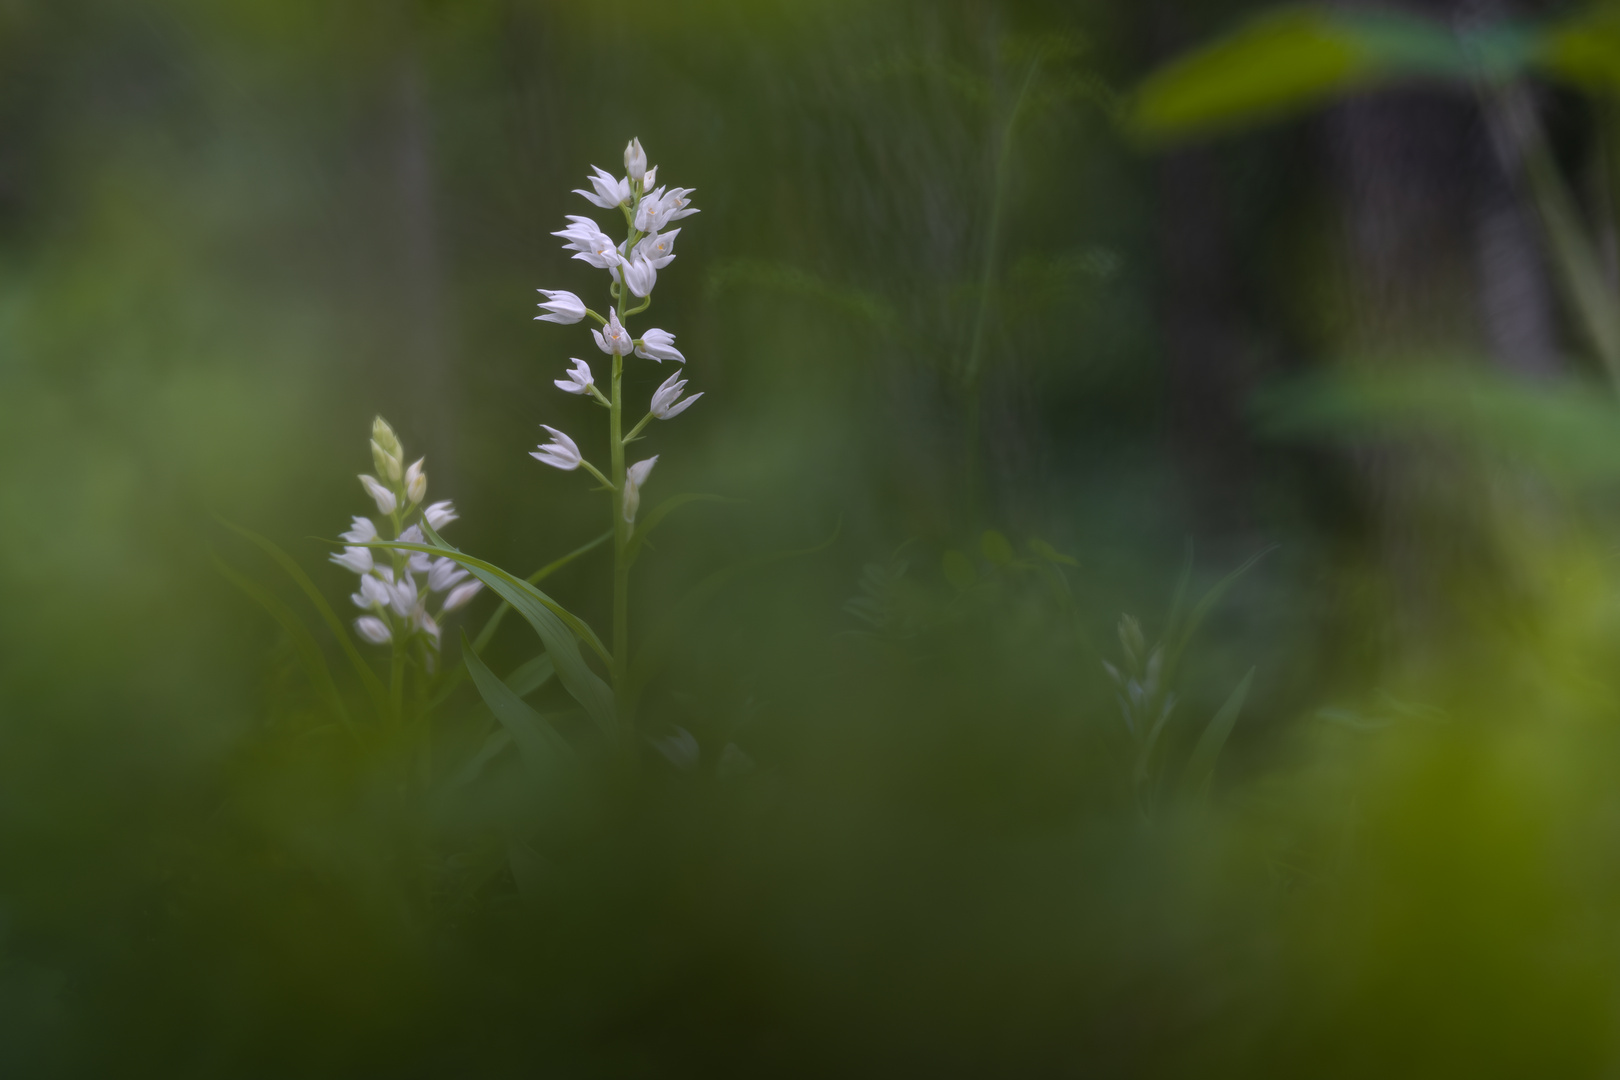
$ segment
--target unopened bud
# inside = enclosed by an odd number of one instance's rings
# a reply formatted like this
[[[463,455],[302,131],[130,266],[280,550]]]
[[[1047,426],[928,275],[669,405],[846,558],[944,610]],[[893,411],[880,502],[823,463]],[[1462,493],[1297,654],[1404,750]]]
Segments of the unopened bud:
[[[641,182],[647,170],[647,157],[637,137],[629,141],[624,153],[624,162],[628,178],[633,181]]]
[[[423,501],[427,490],[427,478],[423,469],[424,457],[411,464],[405,474],[406,493],[411,504],[415,505]]]
[[[395,483],[399,482],[402,474],[401,463],[398,457],[390,453],[377,440],[373,439],[371,445],[374,460],[378,473],[389,481]]]
[[[389,454],[396,457],[402,456],[403,452],[399,439],[389,424],[380,415],[375,418],[373,427],[372,438]]]

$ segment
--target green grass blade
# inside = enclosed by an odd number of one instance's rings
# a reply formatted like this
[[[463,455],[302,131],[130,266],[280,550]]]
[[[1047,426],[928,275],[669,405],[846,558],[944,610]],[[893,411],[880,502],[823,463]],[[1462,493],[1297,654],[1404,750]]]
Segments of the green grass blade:
[[[1201,796],[1208,793],[1219,757],[1236,722],[1251,684],[1255,669],[1251,668],[1204,730],[1183,775],[1182,788],[1184,794]]]
[[[553,573],[612,539],[614,530],[609,529],[592,540],[557,559],[528,576],[526,580],[533,585],[537,585]],[[503,601],[499,606],[473,641],[473,650],[481,654],[492,638],[505,616],[511,609],[511,605]]]
[[[388,714],[388,697],[381,681],[359,652],[345,622],[339,617],[324,596],[305,572],[283,549],[267,538],[253,531],[216,517],[220,524],[255,544],[278,564],[299,586],[337,639],[364,686],[379,717],[384,719]]]
[[[576,769],[578,763],[572,749],[556,730],[517,696],[509,686],[494,675],[471,648],[469,641],[463,631],[463,659],[482,698],[511,737],[527,767],[542,781],[554,781]]]
[[[1281,546],[1274,544],[1258,552],[1228,574],[1206,593],[1189,615],[1184,626],[1165,659],[1165,680],[1167,685],[1182,655],[1204,620],[1235,583],[1263,559]]]
[[[549,653],[542,653],[519,667],[504,680],[508,687],[519,697],[527,697],[555,676],[555,665]]]
[[[1178,627],[1183,616],[1194,563],[1194,544],[1190,536],[1185,539],[1183,564],[1160,638],[1160,643],[1168,643],[1176,639]]]
[[[352,721],[320,648],[314,637],[296,614],[269,591],[238,573],[216,555],[211,555],[212,562],[219,573],[268,612],[287,632],[314,687],[327,702],[346,729],[353,733]]]

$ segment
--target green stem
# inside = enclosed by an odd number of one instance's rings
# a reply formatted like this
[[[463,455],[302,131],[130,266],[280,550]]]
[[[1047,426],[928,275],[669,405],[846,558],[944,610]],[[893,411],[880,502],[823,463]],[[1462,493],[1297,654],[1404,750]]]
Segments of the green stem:
[[[634,441],[639,434],[654,417],[650,411],[636,425],[622,440],[625,446]]]

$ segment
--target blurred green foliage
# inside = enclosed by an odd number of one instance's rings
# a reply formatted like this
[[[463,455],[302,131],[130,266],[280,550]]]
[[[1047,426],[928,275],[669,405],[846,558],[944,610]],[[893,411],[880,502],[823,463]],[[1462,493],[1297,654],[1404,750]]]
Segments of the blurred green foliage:
[[[0,1070],[9,1076],[1364,1075],[1604,1076],[1616,1063],[1617,579],[1612,553],[1616,406],[1575,383],[1530,389],[1456,363],[1376,379],[1348,366],[1272,386],[1250,403],[1268,470],[1240,526],[1201,530],[1166,441],[1153,169],[1115,122],[1203,125],[1383,78],[1401,65],[1375,56],[1406,24],[1357,20],[1351,45],[1314,15],[1285,13],[1125,98],[1146,65],[1130,5],[819,0],[571,3],[540,0],[9,0],[0,6],[0,862]],[[631,133],[701,205],[660,296],[706,400],[666,433],[659,492],[718,492],[665,523],[638,566],[637,623],[667,662],[647,687],[635,769],[594,768],[589,722],[539,665],[529,627],[507,618],[470,676],[446,689],[420,799],[399,797],[418,750],[383,730],[355,740],[331,721],[333,698],[363,704],[335,641],[284,568],[220,519],[271,538],[337,606],[353,583],[324,558],[354,511],[371,416],[387,414],[461,511],[454,543],[523,576],[598,536],[600,500],[528,458],[542,421],[568,427],[590,407],[552,391],[575,340],[531,319],[535,288],[582,285],[552,238],[589,163],[611,166]],[[1444,536],[1489,536],[1490,554],[1445,566],[1448,633],[1388,669],[1387,578],[1334,504],[1344,470],[1308,446],[1440,445],[1431,513]],[[1613,74],[1599,30],[1533,51],[1515,28],[1497,53],[1601,81]],[[597,549],[556,570],[544,588],[598,627],[607,570]],[[1307,196],[1280,197],[1238,169],[1235,195],[1262,251]],[[310,628],[304,642],[216,571],[216,561]],[[1127,688],[1134,681],[1165,719],[1145,748]]]

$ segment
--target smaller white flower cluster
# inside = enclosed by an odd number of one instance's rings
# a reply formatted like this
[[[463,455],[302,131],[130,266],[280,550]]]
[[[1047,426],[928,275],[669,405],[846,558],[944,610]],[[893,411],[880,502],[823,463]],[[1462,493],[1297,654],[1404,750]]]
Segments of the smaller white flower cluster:
[[[440,620],[467,604],[483,586],[449,558],[431,556],[423,552],[393,551],[391,563],[379,562],[368,545],[381,539],[377,525],[371,518],[354,516],[351,529],[340,537],[349,545],[330,560],[359,576],[359,590],[351,596],[353,603],[367,613],[355,620],[356,633],[373,644],[405,643],[419,634],[433,652],[438,650],[441,634]],[[379,476],[360,475],[361,483],[392,528],[392,539],[421,545],[427,542],[419,523],[404,524],[416,512],[426,497],[427,481],[422,458],[405,468],[403,448],[391,427],[380,416],[374,422],[371,449]],[[459,518],[448,499],[420,508],[420,518],[436,531]],[[426,609],[431,596],[447,593],[435,614]]]
[[[675,346],[675,335],[660,329],[647,329],[638,339],[621,323],[621,315],[637,314],[650,304],[658,273],[674,261],[679,228],[669,229],[669,224],[700,212],[689,204],[694,189],[656,187],[657,167],[650,168],[639,139],[632,139],[624,151],[625,175],[619,178],[593,165],[590,190],[574,191],[598,207],[623,212],[629,234],[623,242],[615,242],[591,217],[567,215],[568,227],[552,234],[564,239],[564,249],[575,252],[573,257],[610,273],[616,308],[610,307],[606,318],[589,309],[575,293],[558,290],[538,290],[545,297],[537,320],[569,325],[590,317],[602,326],[591,331],[597,348],[615,359],[614,377],[617,382],[619,358],[631,355],[661,363],[666,360],[684,364],[685,357]],[[671,420],[703,396],[702,392],[681,400],[687,383],[678,370],[655,391],[648,414],[623,441],[629,443],[649,420]],[[576,443],[562,431],[543,425],[553,438],[530,455],[543,463],[569,472],[583,467],[612,489],[613,485],[583,457]],[[572,368],[554,384],[567,393],[591,396],[606,407],[616,407],[597,387],[589,362],[571,357]],[[625,520],[633,525],[640,498],[640,489],[657,460],[656,455],[627,467],[621,503]],[[642,301],[638,307],[625,311],[625,291]]]

